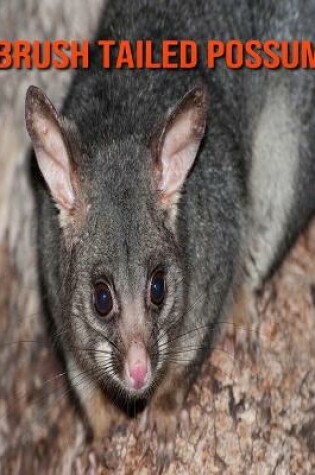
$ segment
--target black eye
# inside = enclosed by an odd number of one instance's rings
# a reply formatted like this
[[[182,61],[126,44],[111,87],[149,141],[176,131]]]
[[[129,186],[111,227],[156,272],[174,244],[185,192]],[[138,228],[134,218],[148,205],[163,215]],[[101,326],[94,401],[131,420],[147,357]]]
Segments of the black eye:
[[[152,277],[151,282],[150,295],[151,301],[153,304],[158,306],[161,305],[164,299],[165,295],[165,282],[164,273],[161,271],[157,271]]]
[[[94,289],[94,305],[96,309],[96,310],[101,316],[105,316],[109,314],[113,307],[113,301],[111,292],[108,285],[104,282],[99,282],[95,284]]]

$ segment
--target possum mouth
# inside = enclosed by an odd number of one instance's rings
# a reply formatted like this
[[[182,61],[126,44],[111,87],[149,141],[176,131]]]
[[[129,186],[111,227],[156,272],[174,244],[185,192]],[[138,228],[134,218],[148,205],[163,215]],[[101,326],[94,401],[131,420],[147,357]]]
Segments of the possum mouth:
[[[143,401],[147,400],[151,397],[152,391],[154,386],[155,376],[151,368],[144,376],[143,368],[139,367],[139,368],[136,367],[132,376],[130,373],[125,364],[123,368],[118,375],[114,378],[119,384],[121,395],[126,400],[131,400],[136,401],[143,400]]]
[[[127,400],[148,400],[151,395],[159,377],[161,365],[157,347],[150,347],[146,346],[141,338],[136,339],[132,339],[127,349],[118,353],[114,352],[112,347],[106,342],[100,343],[97,348],[97,363],[104,368],[102,377],[96,367],[97,377],[105,391],[113,395],[113,399],[121,398]]]

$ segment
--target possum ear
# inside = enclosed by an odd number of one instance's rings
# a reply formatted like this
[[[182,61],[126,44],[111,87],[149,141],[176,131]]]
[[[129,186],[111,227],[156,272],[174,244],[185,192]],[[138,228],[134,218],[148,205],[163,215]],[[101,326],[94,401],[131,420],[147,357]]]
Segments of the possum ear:
[[[32,141],[39,167],[50,190],[51,194],[59,209],[69,213],[75,207],[74,171],[72,166],[66,141],[60,119],[53,105],[43,92],[37,87],[32,86],[27,90],[25,108],[26,127]]]
[[[178,194],[195,160],[200,144],[205,132],[207,111],[208,95],[205,86],[196,86],[185,94],[185,95],[170,113],[166,119],[157,137],[153,141],[154,171],[156,187],[164,204],[172,203],[176,202]]]

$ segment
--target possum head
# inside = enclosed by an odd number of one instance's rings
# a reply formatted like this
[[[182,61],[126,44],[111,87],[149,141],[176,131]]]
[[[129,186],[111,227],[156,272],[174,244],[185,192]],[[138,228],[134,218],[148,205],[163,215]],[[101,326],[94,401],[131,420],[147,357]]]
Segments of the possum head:
[[[60,233],[66,256],[61,262],[65,284],[59,297],[62,321],[68,330],[63,333],[63,342],[79,363],[105,390],[112,391],[118,388],[123,397],[134,399],[147,397],[167,367],[170,352],[177,346],[171,340],[181,326],[185,307],[185,267],[180,243],[176,235],[176,213],[181,190],[195,160],[205,131],[207,96],[204,88],[198,86],[191,90],[168,112],[152,134],[149,145],[129,137],[123,140],[113,140],[100,149],[89,155],[80,144],[72,126],[60,116],[42,91],[34,87],[29,88],[26,99],[26,124],[47,189],[59,215]]]

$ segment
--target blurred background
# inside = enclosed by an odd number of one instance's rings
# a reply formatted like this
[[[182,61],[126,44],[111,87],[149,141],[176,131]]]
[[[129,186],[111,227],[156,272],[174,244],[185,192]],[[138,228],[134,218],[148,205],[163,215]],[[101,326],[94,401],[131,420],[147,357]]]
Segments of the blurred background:
[[[27,87],[32,84],[41,86],[58,108],[61,104],[71,77],[71,71],[11,70],[0,72],[0,474],[38,474],[155,473],[154,458],[157,441],[152,437],[148,452],[143,453],[143,441],[135,436],[135,422],[118,429],[111,440],[98,447],[85,443],[83,426],[68,398],[64,372],[47,337],[44,319],[41,311],[36,270],[36,224],[32,192],[29,181],[29,141],[24,124],[24,100]],[[167,473],[186,474],[238,473],[277,474],[315,473],[315,318],[314,311],[315,289],[315,232],[314,224],[300,240],[256,303],[260,318],[260,326],[253,339],[258,349],[256,360],[243,348],[236,348],[230,335],[226,336],[223,326],[222,335],[188,401],[191,420],[189,438],[178,437],[175,457]],[[16,39],[76,39],[91,38],[101,9],[102,0],[0,0],[0,38],[12,41]],[[253,329],[243,328],[245,334],[250,335]]]

